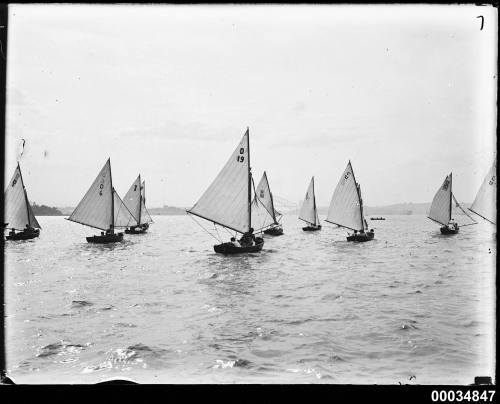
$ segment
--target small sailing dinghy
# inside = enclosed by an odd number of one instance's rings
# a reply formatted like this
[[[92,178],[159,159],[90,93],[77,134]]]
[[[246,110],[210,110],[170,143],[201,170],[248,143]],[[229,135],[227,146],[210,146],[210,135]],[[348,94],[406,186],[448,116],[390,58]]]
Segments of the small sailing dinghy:
[[[374,229],[368,230],[368,226],[363,213],[363,202],[361,196],[361,191],[360,186],[356,181],[350,160],[334,191],[327,216],[326,221],[355,231],[347,236],[347,241],[351,241],[364,242],[373,240],[374,236]]]
[[[4,228],[10,229],[9,233],[6,237],[7,240],[25,240],[39,237],[41,227],[36,218],[29,202],[25,186],[23,180],[19,163],[18,163],[13,176],[7,187],[4,195],[5,207]]]
[[[497,183],[497,177],[496,173],[497,165],[497,161],[495,156],[494,163],[483,181],[474,201],[469,210],[479,216],[491,223],[496,225],[496,205]]]
[[[149,224],[153,222],[145,206],[145,181],[141,181],[140,173],[137,178],[133,183],[124,198],[125,205],[132,214],[136,222],[124,231],[127,234],[141,234],[146,232],[149,228]]]
[[[246,132],[224,167],[198,201],[187,213],[204,219],[236,232],[243,233],[243,237],[239,240],[240,244],[231,242],[214,245],[215,253],[232,254],[261,251],[265,240],[261,237],[255,237],[254,242],[247,242],[253,237],[251,199],[251,191],[252,177],[250,169],[249,128]]]
[[[443,183],[436,193],[431,204],[428,218],[442,225],[440,229],[442,235],[448,235],[457,234],[459,231],[459,225],[452,217],[452,209],[453,205],[451,201],[455,201],[457,207],[467,216],[471,219],[473,223],[463,225],[461,227],[477,223],[461,206],[453,194],[452,189],[452,172],[445,179]]]
[[[269,235],[276,236],[283,235],[283,228],[279,221],[282,216],[274,207],[273,197],[271,192],[266,172],[264,171],[263,175],[256,189],[254,189],[255,194],[251,207],[254,226],[260,230],[265,229],[262,233]]]
[[[86,237],[87,242],[101,244],[119,242],[123,240],[123,232],[114,233],[116,228],[124,228],[129,226],[136,221],[131,213],[113,187],[112,181],[110,160],[109,157],[107,161],[83,198],[67,220],[102,230],[100,235]]]
[[[307,223],[307,226],[302,228],[303,231],[316,231],[321,230],[321,225],[320,223],[316,205],[314,187],[314,176],[313,176],[310,183],[303,203],[299,215],[299,219]]]

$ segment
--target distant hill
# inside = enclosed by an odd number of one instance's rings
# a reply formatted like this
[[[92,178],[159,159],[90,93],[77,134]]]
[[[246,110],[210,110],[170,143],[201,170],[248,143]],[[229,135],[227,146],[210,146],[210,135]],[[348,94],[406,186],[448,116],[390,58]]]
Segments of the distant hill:
[[[170,206],[163,205],[165,206],[158,208],[148,208],[149,213],[152,215],[186,215],[185,208],[182,208]]]
[[[36,217],[37,216],[62,216],[63,214],[59,209],[55,207],[51,207],[44,205],[37,205],[34,201],[31,206]]]
[[[404,203],[381,206],[364,206],[364,212],[366,216],[375,215],[425,215],[429,212],[431,203],[413,203]],[[318,211],[320,215],[326,215],[328,212],[328,207],[318,207]],[[461,203],[461,205],[464,209],[470,207],[471,203]]]

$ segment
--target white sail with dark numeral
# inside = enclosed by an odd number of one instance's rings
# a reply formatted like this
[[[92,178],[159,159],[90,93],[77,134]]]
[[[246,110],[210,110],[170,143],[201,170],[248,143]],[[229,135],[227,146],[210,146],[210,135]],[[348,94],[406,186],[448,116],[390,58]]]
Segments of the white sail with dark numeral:
[[[140,218],[141,224],[146,223],[153,223],[153,221],[145,205],[145,181],[143,181],[141,187],[141,209]]]
[[[445,179],[443,183],[438,190],[435,195],[431,204],[430,211],[428,217],[429,218],[443,225],[447,225],[451,219],[452,199],[452,173],[450,173]]]
[[[364,219],[362,213],[362,208],[358,186],[355,179],[351,163],[349,162],[334,191],[331,201],[326,221],[341,226],[354,230],[360,230],[364,228]]]
[[[133,216],[135,220],[137,225],[140,224],[141,208],[142,201],[141,200],[142,196],[141,187],[141,179],[139,175],[133,183],[127,192],[124,197],[123,202],[126,206]]]
[[[250,227],[250,212],[249,189],[250,181],[248,152],[249,154],[249,136],[248,129],[225,165],[214,180],[195,205],[187,211],[189,213],[242,233],[248,231]]]
[[[19,230],[24,230],[27,224],[28,225],[34,228],[41,228],[34,214],[28,199],[22,176],[19,162],[13,174],[13,176],[8,184],[4,194],[4,202],[5,206],[4,223],[7,223],[7,228]]]
[[[316,226],[319,224],[319,220],[317,211],[316,206],[314,188],[314,177],[312,177],[301,208],[299,215],[299,219]]]
[[[493,224],[496,224],[496,205],[497,183],[497,174],[496,176],[497,163],[496,156],[494,162],[485,178],[478,192],[474,201],[469,210],[485,219]]]
[[[69,217],[68,220],[103,230],[109,229],[113,224],[114,220],[112,212],[113,194],[111,178],[111,169],[109,158],[83,198]]]

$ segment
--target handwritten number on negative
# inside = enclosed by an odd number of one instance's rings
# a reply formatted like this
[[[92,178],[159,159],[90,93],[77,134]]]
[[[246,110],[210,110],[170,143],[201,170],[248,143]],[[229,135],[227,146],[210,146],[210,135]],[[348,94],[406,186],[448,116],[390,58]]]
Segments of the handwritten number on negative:
[[[481,18],[481,26],[480,30],[483,30],[484,24],[484,17],[482,16],[478,16],[475,18]]]

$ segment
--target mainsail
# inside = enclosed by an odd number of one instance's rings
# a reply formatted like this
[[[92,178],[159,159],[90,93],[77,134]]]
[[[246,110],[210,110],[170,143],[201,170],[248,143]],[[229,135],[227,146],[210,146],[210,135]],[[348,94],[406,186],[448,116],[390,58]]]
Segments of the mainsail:
[[[354,230],[359,230],[364,228],[364,222],[362,214],[362,206],[358,186],[355,180],[353,169],[350,160],[334,191],[331,201],[326,221],[341,226]]]
[[[496,225],[496,204],[497,182],[496,170],[497,166],[496,156],[494,162],[483,182],[478,192],[474,201],[469,210]]]
[[[251,205],[252,213],[252,222],[255,230],[259,230],[278,223],[277,216],[280,215],[274,208],[272,193],[271,193],[266,173],[265,171],[255,191],[255,195]]]
[[[439,189],[436,193],[433,199],[428,217],[429,218],[443,225],[447,225],[451,219],[452,199],[452,173],[450,173],[445,179],[443,183]]]
[[[149,213],[146,208],[145,203],[145,181],[142,181],[141,190],[141,204],[140,219],[141,223],[139,224],[148,223],[153,223],[153,221]]]
[[[134,222],[134,218],[114,189],[112,183],[110,159],[109,158],[83,198],[67,220],[103,230],[106,230],[115,227],[125,227]]]
[[[28,225],[34,228],[41,228],[34,214],[28,199],[26,190],[24,184],[19,163],[18,164],[4,194],[5,212],[4,222],[9,224],[6,227],[18,230],[24,230],[27,224]]]
[[[125,195],[123,201],[125,205],[133,216],[136,222],[136,224],[140,224],[141,216],[141,206],[142,202],[141,200],[142,196],[141,187],[141,179],[139,175],[133,183]]]
[[[193,207],[187,211],[189,213],[242,233],[247,232],[251,226],[250,193],[249,137],[248,128],[243,137],[225,165],[212,183]]]
[[[311,224],[315,225],[319,225],[319,219],[317,211],[315,198],[314,187],[314,176],[312,178],[305,196],[305,198],[300,211],[299,215],[299,219]]]

